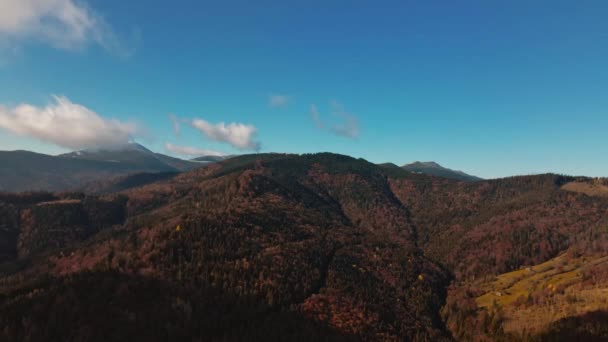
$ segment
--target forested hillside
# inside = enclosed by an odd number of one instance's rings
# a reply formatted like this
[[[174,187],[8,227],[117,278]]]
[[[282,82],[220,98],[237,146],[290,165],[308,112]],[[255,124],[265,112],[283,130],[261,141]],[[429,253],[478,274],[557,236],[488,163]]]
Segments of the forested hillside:
[[[99,185],[101,195],[32,193],[0,196],[0,273],[0,336],[6,340],[123,340],[127,339],[208,341],[265,340],[399,340],[428,341],[480,339],[517,339],[523,335],[515,328],[508,330],[509,303],[486,303],[481,296],[500,286],[508,290],[512,285],[494,282],[496,276],[546,262],[561,255],[587,263],[604,253],[608,199],[560,189],[565,183],[589,181],[554,175],[532,176],[468,183],[411,173],[399,168],[380,167],[361,159],[327,153],[301,156],[276,154],[238,156],[208,167],[156,179],[139,178]],[[574,320],[590,322],[580,328],[580,336],[605,336],[593,321],[603,314],[580,311],[547,322],[526,336],[533,340],[559,337]],[[583,276],[572,285],[603,286],[603,277],[592,284]],[[534,306],[547,298],[531,294],[531,300],[520,305]],[[550,278],[556,274],[533,268]]]

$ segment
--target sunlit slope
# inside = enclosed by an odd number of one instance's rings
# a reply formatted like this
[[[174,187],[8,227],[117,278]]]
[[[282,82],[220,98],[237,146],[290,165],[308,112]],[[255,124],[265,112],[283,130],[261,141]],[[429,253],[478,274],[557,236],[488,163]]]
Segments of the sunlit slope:
[[[490,311],[500,310],[504,315],[504,322],[503,327],[505,332],[520,334],[525,331],[529,333],[543,330],[553,322],[566,317],[577,316],[590,312],[608,309],[608,256],[586,256],[574,257],[566,253],[541,264],[502,274],[487,282],[481,283],[479,288],[484,293],[476,298],[477,305]]]

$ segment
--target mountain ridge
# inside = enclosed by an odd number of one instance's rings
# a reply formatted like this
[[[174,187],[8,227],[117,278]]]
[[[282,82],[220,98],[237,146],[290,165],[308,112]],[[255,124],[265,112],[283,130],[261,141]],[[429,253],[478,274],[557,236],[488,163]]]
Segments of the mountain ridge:
[[[92,182],[96,182],[113,177],[139,173],[154,173],[181,172],[204,166],[199,163],[192,162],[153,152],[141,145],[133,143],[122,147],[92,149],[76,151],[55,156],[22,150],[12,151],[0,151],[0,179],[0,191],[9,191],[13,192],[46,190],[47,191],[59,191],[74,190]]]
[[[442,166],[434,161],[423,162],[419,161],[416,161],[411,163],[400,166],[404,169],[411,172],[416,172],[441,177],[459,180],[464,181],[479,181],[483,179],[476,176],[470,175],[462,171],[450,169]]]

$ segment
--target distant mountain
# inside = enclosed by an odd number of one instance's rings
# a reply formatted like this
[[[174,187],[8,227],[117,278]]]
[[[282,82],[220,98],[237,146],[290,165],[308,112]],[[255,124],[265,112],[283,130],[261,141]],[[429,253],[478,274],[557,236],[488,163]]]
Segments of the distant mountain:
[[[159,172],[155,173],[137,173],[107,178],[94,182],[89,183],[76,190],[78,191],[93,195],[100,195],[114,193],[160,181],[171,179],[179,174],[178,172]]]
[[[236,156],[232,155],[224,156],[214,156],[208,155],[210,156],[203,156],[191,159],[191,161],[199,162],[214,163],[222,161]]]
[[[442,166],[435,162],[420,162],[418,161],[413,163],[404,165],[401,167],[404,169],[411,172],[419,173],[463,181],[478,181],[483,179],[481,178],[467,174],[461,171],[449,169]]]
[[[130,143],[119,147],[99,149],[90,149],[72,152],[60,155],[59,157],[86,160],[100,161],[118,163],[125,163],[136,167],[145,172],[162,172],[185,171],[201,166],[198,164],[184,160],[153,152],[141,145],[136,143]]]
[[[13,192],[42,190],[49,191],[62,191],[78,189],[89,183],[96,182],[106,179],[138,173],[172,173],[185,171],[200,167],[200,163],[180,159],[153,152],[138,144],[133,143],[118,148],[106,149],[89,149],[53,156],[26,151],[0,151],[0,191],[9,191]]]

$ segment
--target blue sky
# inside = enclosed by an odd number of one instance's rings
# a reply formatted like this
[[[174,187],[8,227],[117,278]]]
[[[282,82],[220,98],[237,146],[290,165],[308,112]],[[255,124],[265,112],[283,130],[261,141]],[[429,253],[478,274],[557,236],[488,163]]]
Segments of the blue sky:
[[[26,9],[19,0],[7,0],[0,13],[0,150],[26,149],[47,153],[60,153],[90,142],[106,141],[108,136],[120,139],[127,135],[157,151],[171,154],[166,145],[231,153],[262,152],[307,152],[330,151],[381,162],[436,161],[443,165],[484,177],[493,177],[546,172],[608,177],[608,23],[608,2],[604,1],[337,1],[199,1],[35,0]],[[22,122],[51,113],[54,121]],[[179,120],[179,135],[174,131],[170,113]],[[74,112],[80,116],[73,120],[57,120]],[[61,107],[53,96],[66,100],[67,107]],[[92,140],[85,134],[102,135]]]

